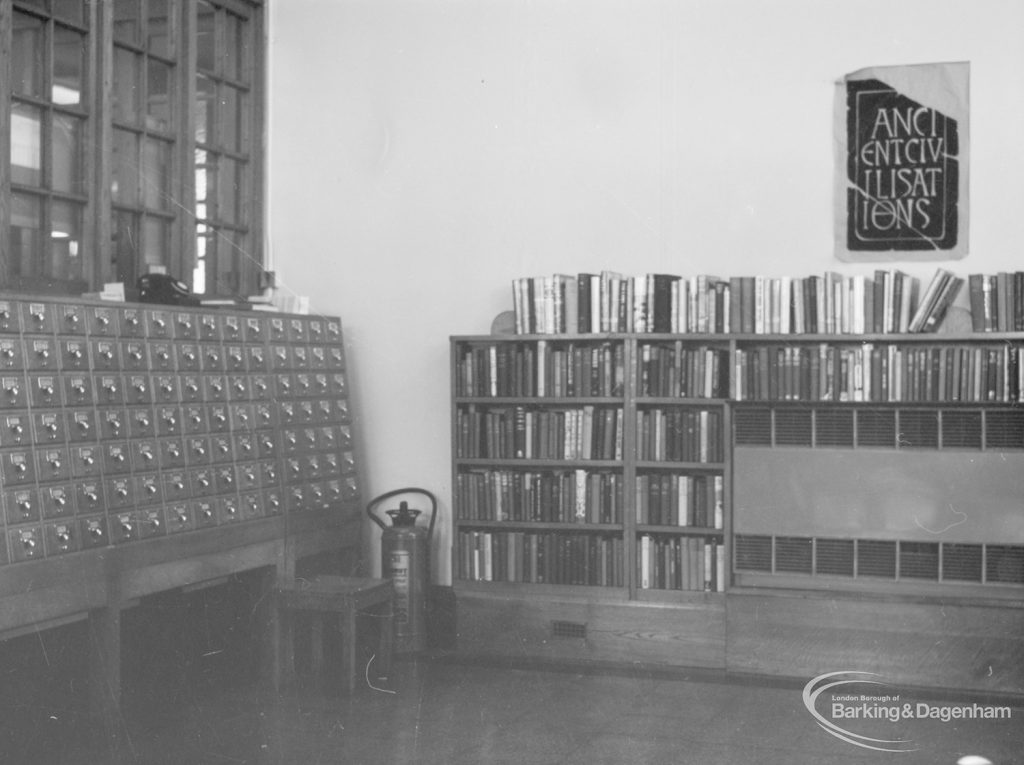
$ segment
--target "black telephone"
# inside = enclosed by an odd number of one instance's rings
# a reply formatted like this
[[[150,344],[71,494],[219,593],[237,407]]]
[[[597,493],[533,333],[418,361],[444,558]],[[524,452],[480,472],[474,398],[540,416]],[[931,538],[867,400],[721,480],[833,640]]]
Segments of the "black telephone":
[[[137,282],[137,287],[139,291],[139,298],[140,302],[176,305],[199,305],[199,299],[192,294],[186,284],[166,274],[151,273],[140,276]]]

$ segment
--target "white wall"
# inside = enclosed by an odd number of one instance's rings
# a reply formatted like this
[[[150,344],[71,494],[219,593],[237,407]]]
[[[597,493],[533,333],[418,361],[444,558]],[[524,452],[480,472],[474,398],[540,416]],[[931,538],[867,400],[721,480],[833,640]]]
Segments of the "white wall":
[[[513,277],[611,269],[626,273],[809,274],[831,269],[851,274],[874,266],[841,264],[832,256],[832,107],[834,84],[843,74],[866,66],[953,61],[971,62],[971,252],[966,260],[944,264],[961,273],[1019,269],[1019,222],[1024,214],[1024,4],[1018,0],[509,0],[275,0],[270,3],[271,85],[270,143],[272,260],[286,289],[309,296],[314,309],[343,316],[369,497],[409,484],[429,488],[441,499],[436,577],[448,582],[450,487],[448,335],[486,333],[495,314],[510,307]],[[903,266],[926,279],[937,263]]]

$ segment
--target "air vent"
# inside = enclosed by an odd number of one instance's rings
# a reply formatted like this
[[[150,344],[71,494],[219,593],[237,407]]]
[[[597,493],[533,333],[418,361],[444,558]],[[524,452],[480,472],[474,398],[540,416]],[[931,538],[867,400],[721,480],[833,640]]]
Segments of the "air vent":
[[[896,564],[896,543],[891,541],[869,540],[859,540],[857,544],[857,567],[859,576],[880,577],[891,579],[895,578]]]
[[[980,582],[982,578],[983,545],[969,544],[945,543],[942,547],[942,579],[948,581],[959,581]]]
[[[799,537],[777,537],[775,541],[775,568],[778,573],[793,573],[812,574],[812,555],[813,551],[811,538]]]
[[[1024,448],[1024,411],[1018,410],[1010,411],[988,411],[985,417],[986,431],[985,446],[990,449],[1019,449]]]
[[[736,445],[759,446],[771,446],[771,410],[767,408],[737,408],[734,415]]]
[[[895,411],[883,409],[864,409],[857,412],[857,445],[862,446],[869,446],[893,448],[896,442],[896,428]]]
[[[810,410],[799,409],[795,410],[783,409],[776,409],[775,414],[775,445],[792,446],[812,446],[812,419]]]
[[[567,621],[556,620],[551,622],[551,633],[554,638],[571,639],[586,639],[587,635],[587,627],[586,623],[582,623]]]
[[[898,570],[900,579],[961,584],[975,583],[1024,585],[1024,546],[859,539],[796,537],[774,537],[766,535],[735,535],[735,571],[779,575],[803,574],[834,577],[896,579]]]
[[[816,445],[827,447],[852,447],[854,439],[854,413],[852,409],[820,409],[815,412]]]
[[[980,411],[960,410],[942,410],[942,448],[980,449],[982,445],[982,416]]]
[[[926,579],[934,581],[938,580],[938,573],[939,547],[938,543],[916,542],[901,542],[899,548],[900,578]]]
[[[927,448],[934,449],[938,447],[938,412],[934,410],[905,410],[899,410],[899,447],[904,448]]]
[[[990,583],[1003,583],[1024,584],[1024,546],[992,545],[986,545],[986,581]]]
[[[770,536],[747,535],[735,535],[735,566],[737,570],[747,571],[764,572],[770,573],[772,569],[772,540]]]
[[[836,539],[817,539],[815,546],[815,569],[818,574],[846,576],[853,576],[854,570],[854,540]]]

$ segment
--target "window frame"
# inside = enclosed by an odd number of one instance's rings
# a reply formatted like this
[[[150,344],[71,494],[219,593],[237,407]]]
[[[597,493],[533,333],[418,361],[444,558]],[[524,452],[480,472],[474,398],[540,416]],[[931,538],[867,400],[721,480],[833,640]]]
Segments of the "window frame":
[[[168,221],[166,270],[191,286],[197,258],[196,193],[196,149],[198,0],[168,0],[169,11],[175,18],[175,48],[171,53],[174,64],[169,84],[171,104],[170,124],[166,132],[146,126],[144,118],[133,132],[141,139],[170,138],[171,154],[167,170],[170,202],[167,216],[146,205],[141,198],[132,203],[115,202],[112,194],[114,130],[126,129],[113,114],[114,0],[92,0],[83,4],[87,41],[84,59],[82,111],[86,114],[81,139],[84,194],[81,227],[82,281],[74,282],[48,277],[15,277],[8,247],[14,193],[24,187],[11,181],[12,106],[15,102],[12,78],[12,35],[15,10],[43,17],[52,17],[49,0],[0,0],[0,99],[5,105],[0,111],[0,229],[4,238],[0,251],[0,290],[49,294],[72,294],[101,289],[103,284],[117,279],[119,264],[115,261],[114,222],[120,213],[131,213],[141,226],[149,218]],[[218,147],[219,154],[232,158],[246,154],[249,178],[235,191],[239,212],[236,222],[225,228],[234,243],[234,233],[241,232],[243,254],[227,248],[239,281],[237,292],[207,279],[206,297],[233,297],[257,294],[265,261],[265,210],[267,13],[266,0],[205,0],[222,14],[230,13],[249,21],[248,143],[243,135],[237,152]],[[134,252],[133,262],[119,266],[131,280],[143,272],[145,256],[140,248]],[[46,181],[29,192],[49,200],[73,196],[51,188]],[[44,84],[49,87],[52,76],[49,52],[53,42],[45,38]],[[144,16],[138,45],[116,45],[137,52],[146,49]],[[43,130],[43,153],[52,150],[52,130]],[[150,52],[144,52],[139,77],[146,77]],[[50,215],[48,209],[43,212],[40,235],[45,235]],[[48,115],[63,109],[50,101]],[[143,99],[137,107],[144,115],[148,105]],[[155,60],[168,62],[167,56],[151,54]],[[217,273],[217,263],[213,263],[207,273]],[[129,295],[135,283],[125,283]],[[51,36],[55,21],[48,21]]]

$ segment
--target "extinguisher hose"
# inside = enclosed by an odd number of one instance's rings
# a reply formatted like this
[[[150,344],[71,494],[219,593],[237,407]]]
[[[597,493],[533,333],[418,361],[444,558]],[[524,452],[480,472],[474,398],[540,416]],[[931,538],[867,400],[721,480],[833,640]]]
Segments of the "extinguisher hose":
[[[426,496],[431,501],[431,507],[430,518],[428,528],[428,538],[432,537],[433,530],[437,513],[437,500],[434,494],[424,489],[416,487],[408,487],[390,491],[373,499],[368,503],[366,511],[369,518],[382,529],[386,529],[387,525],[381,518],[374,514],[373,509],[381,502],[392,497],[408,493],[417,493]]]

